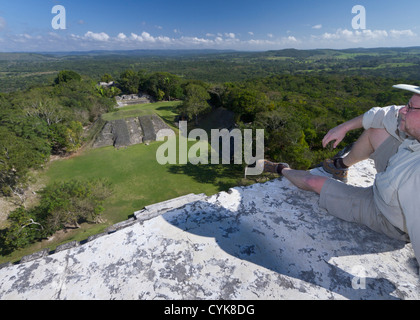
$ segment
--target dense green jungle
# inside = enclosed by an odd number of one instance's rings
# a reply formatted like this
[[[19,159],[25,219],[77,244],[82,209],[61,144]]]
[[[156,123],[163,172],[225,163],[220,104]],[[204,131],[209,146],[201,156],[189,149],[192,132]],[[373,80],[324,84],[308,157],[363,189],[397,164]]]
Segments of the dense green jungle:
[[[325,75],[338,74],[353,76],[372,76],[388,78],[400,78],[408,80],[417,80],[419,72],[420,47],[406,48],[352,49],[344,50],[302,50],[288,49],[276,51],[256,52],[214,51],[210,50],[194,51],[159,51],[147,50],[125,51],[104,51],[57,53],[0,53],[0,92],[8,92],[34,85],[48,84],[59,70],[72,70],[95,79],[107,73],[117,78],[125,69],[139,70],[143,69],[153,72],[169,72],[186,79],[194,79],[214,83],[245,80],[251,78],[282,74],[292,75],[313,73]]]
[[[328,130],[377,106],[381,107],[393,104],[405,104],[411,95],[391,87],[397,83],[420,84],[420,47],[408,48],[349,49],[345,50],[300,50],[290,49],[264,52],[204,51],[105,51],[54,53],[0,53],[0,194],[3,199],[15,199],[20,205],[7,214],[7,221],[0,224],[0,255],[6,255],[46,238],[69,226],[79,228],[82,223],[101,223],[100,216],[112,191],[112,183],[102,179],[94,179],[84,182],[73,180],[48,185],[39,192],[38,204],[34,206],[27,205],[23,197],[24,191],[33,180],[33,172],[45,168],[52,157],[67,157],[76,154],[90,143],[98,130],[102,114],[116,112],[116,95],[144,93],[152,97],[155,102],[178,101],[170,111],[178,118],[188,119],[192,127],[209,126],[208,120],[216,110],[227,110],[234,114],[235,127],[242,129],[265,129],[265,156],[271,160],[286,162],[299,169],[309,169],[337,151],[322,148],[321,141]],[[221,175],[238,176],[231,184],[243,183],[243,166],[235,166],[234,171],[217,171]],[[351,132],[339,147],[352,143],[360,132]],[[115,83],[110,87],[98,86],[99,81]]]

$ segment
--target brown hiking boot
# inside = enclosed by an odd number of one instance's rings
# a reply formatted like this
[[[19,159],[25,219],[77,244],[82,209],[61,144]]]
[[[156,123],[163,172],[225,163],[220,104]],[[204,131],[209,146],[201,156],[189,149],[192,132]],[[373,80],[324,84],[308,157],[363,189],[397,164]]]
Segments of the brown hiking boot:
[[[344,169],[336,168],[335,163],[334,165],[334,160],[330,159],[328,159],[323,162],[323,169],[328,173],[332,174],[333,178],[335,179],[343,182],[346,183],[348,182],[348,169]]]
[[[267,160],[258,160],[257,162],[257,166],[264,166],[263,169],[264,172],[272,173],[281,175],[282,170],[285,168],[290,168],[290,166],[286,163],[277,163],[271,162]]]

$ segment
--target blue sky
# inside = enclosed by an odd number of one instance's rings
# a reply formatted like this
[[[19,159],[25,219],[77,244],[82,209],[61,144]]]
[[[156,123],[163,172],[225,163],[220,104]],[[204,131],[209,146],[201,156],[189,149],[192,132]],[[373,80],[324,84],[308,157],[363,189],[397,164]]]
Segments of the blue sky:
[[[321,48],[388,47],[392,46],[403,47],[420,45],[420,20],[418,16],[420,1],[404,0],[395,1],[383,0],[354,1],[344,0],[295,0],[291,1],[271,0],[215,0],[211,1],[195,0],[122,0],[118,1],[76,0],[19,0],[9,1],[3,0],[0,4],[0,52],[13,51],[53,51],[113,49],[224,49],[247,50],[272,50],[288,48],[306,49]],[[51,12],[55,4],[65,7],[65,29],[53,29],[52,20],[58,15]],[[352,13],[352,8],[360,4],[365,10],[366,25],[361,29],[355,29],[352,22],[360,12]],[[57,21],[64,27],[63,20]]]

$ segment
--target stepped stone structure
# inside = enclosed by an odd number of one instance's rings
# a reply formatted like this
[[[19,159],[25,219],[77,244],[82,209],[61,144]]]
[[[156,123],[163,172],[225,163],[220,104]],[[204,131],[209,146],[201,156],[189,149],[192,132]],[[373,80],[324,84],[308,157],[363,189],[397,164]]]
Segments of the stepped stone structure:
[[[155,141],[159,138],[158,134],[163,133],[168,136],[174,133],[159,116],[154,114],[139,117],[135,117],[117,120],[107,121],[93,144],[93,148],[96,148],[106,146],[112,146],[119,148],[142,143],[146,143],[151,141]]]
[[[0,265],[0,299],[167,299],[223,299],[227,300],[270,299],[398,299],[415,300],[420,298],[419,267],[410,244],[393,240],[364,227],[337,219],[318,207],[318,195],[297,189],[285,179],[277,179],[265,183],[244,187],[238,187],[211,196],[193,194],[152,205],[135,212],[134,217],[111,227],[105,232],[80,243],[74,242],[64,245],[53,252],[46,250],[24,258],[19,264]],[[350,168],[349,184],[367,186],[372,183],[376,171],[369,160]],[[326,174],[320,169],[313,169],[315,174]]]
[[[151,96],[144,94],[139,95],[133,94],[129,95],[125,95],[119,96],[116,97],[117,106],[120,107],[131,105],[141,104],[145,104],[154,102],[154,100]]]

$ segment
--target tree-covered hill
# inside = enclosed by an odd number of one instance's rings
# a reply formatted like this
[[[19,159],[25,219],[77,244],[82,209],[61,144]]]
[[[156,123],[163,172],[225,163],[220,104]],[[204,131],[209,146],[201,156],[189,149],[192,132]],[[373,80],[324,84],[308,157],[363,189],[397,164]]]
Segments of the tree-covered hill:
[[[299,74],[314,73],[318,74],[371,75],[378,77],[399,78],[410,80],[418,80],[420,72],[420,47],[404,48],[353,49],[341,50],[322,49],[316,50],[302,50],[290,49],[262,52],[215,51],[208,50],[178,51],[152,50],[75,52],[69,53],[0,53],[0,92],[8,92],[52,82],[55,75],[59,70],[72,70],[82,75],[96,79],[107,73],[111,74],[114,78],[128,68],[136,70],[142,69],[151,72],[169,72],[185,79],[195,79],[213,83],[220,82],[240,81],[253,77],[263,77],[279,74]]]

